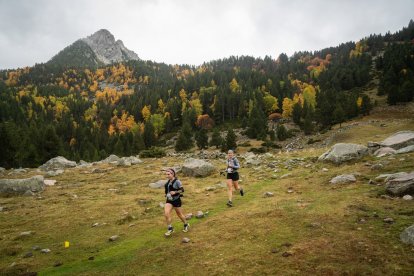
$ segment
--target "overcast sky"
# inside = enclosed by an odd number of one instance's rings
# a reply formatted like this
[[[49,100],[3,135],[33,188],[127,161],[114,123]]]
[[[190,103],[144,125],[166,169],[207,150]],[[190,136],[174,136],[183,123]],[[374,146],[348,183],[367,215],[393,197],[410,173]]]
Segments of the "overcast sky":
[[[308,1],[286,0],[169,0],[119,0],[115,1],[103,0],[72,0],[68,1],[40,0],[0,0],[0,69],[28,66],[47,61],[66,46],[103,28],[107,29],[118,39],[122,40],[127,48],[136,52],[141,59],[174,64],[189,64],[198,65],[206,61],[228,57],[232,55],[250,55],[256,57],[271,56],[275,58],[282,52],[290,56],[296,51],[311,51],[338,45],[343,42],[356,41],[372,33],[384,34],[388,31],[394,32],[407,25],[414,16],[414,0],[316,0]]]

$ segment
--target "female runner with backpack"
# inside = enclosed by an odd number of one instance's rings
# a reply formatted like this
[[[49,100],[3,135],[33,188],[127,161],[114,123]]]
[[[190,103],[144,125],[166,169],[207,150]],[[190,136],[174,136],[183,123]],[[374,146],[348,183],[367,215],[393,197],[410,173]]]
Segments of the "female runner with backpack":
[[[182,205],[181,198],[184,189],[181,183],[181,181],[176,178],[175,170],[171,168],[166,170],[166,175],[168,180],[165,185],[165,189],[166,201],[164,208],[164,212],[166,220],[168,227],[167,231],[165,234],[166,237],[170,236],[174,231],[171,223],[172,221],[172,210],[174,209],[176,213],[181,220],[184,224],[183,232],[188,232],[189,228],[189,224],[187,222],[182,210],[181,205]]]

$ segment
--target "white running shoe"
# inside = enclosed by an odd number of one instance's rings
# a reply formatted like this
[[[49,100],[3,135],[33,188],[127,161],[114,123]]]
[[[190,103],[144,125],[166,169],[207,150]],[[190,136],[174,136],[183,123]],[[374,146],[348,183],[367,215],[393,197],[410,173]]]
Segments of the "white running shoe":
[[[166,237],[171,236],[174,231],[174,229],[173,228],[169,228],[171,229],[167,229],[169,230],[164,234]]]

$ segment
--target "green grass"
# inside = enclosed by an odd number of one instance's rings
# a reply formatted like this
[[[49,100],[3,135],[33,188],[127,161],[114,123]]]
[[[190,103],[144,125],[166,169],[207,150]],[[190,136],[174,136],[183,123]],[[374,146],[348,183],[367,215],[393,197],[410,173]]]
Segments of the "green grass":
[[[177,232],[169,239],[164,238],[165,224],[162,210],[157,203],[164,201],[162,189],[154,190],[148,188],[149,183],[163,178],[160,168],[182,164],[183,160],[169,158],[145,159],[145,163],[127,168],[114,168],[106,173],[90,174],[91,169],[72,169],[57,177],[57,185],[46,189],[41,199],[22,197],[0,198],[0,206],[8,208],[0,214],[0,274],[18,275],[35,270],[40,275],[165,275],[169,274],[188,275],[250,274],[255,275],[410,275],[414,269],[414,247],[402,244],[399,239],[399,233],[414,222],[414,202],[381,198],[385,188],[381,185],[369,185],[368,181],[380,174],[411,170],[414,163],[414,153],[382,158],[369,157],[339,166],[323,163],[313,163],[314,158],[326,150],[309,148],[299,152],[275,154],[275,158],[264,161],[261,169],[245,167],[241,169],[242,183],[247,195],[241,197],[235,192],[234,208],[226,207],[227,196],[225,188],[206,193],[205,188],[225,181],[218,173],[204,179],[179,176],[186,188],[183,207],[185,212],[209,211],[209,215],[201,220],[192,218],[190,233],[180,233],[182,225],[174,213],[173,220]],[[366,124],[355,125],[336,136],[336,142],[354,142],[364,144],[370,140],[379,141],[398,130],[414,128],[414,120],[390,121],[386,128],[365,118]],[[334,186],[328,183],[332,177],[345,173],[359,173],[356,183]],[[284,168],[284,161],[297,157],[305,159],[304,164],[312,164],[307,168],[302,164],[288,170]],[[46,255],[30,249],[35,245],[53,250]],[[276,173],[266,167],[267,162],[276,161],[280,170]],[[22,239],[15,239],[23,231],[36,231],[33,236]],[[384,166],[380,171],[372,171],[367,163],[372,164],[382,162]],[[135,216],[134,220],[121,224],[117,223],[128,214]],[[119,235],[120,239],[114,242],[107,241],[111,235]],[[138,204],[140,198],[150,200],[146,206]],[[212,160],[219,169],[223,166],[222,160]],[[183,237],[189,237],[192,241],[187,244],[180,243]],[[33,251],[34,257],[22,258],[27,251]],[[274,192],[274,197],[263,198],[266,191]],[[383,223],[387,216],[396,221],[392,224]],[[67,240],[71,242],[70,248],[65,249],[62,243]],[[290,177],[279,179],[285,173],[292,173]],[[38,173],[33,169],[25,177]],[[273,174],[279,175],[277,179],[272,178]],[[54,267],[58,261],[63,265]],[[100,225],[92,228],[97,221]],[[287,251],[291,255],[284,258]]]

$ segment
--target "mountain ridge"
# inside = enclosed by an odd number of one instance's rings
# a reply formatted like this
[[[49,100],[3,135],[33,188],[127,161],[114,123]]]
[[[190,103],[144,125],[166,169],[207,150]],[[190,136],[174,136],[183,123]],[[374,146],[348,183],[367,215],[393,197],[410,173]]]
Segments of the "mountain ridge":
[[[133,51],[126,48],[121,40],[116,40],[113,34],[106,29],[101,29],[85,38],[79,39],[70,45],[66,47],[48,61],[47,64],[68,67],[98,67],[104,65],[108,65],[113,63],[122,62],[133,60],[139,60],[138,55]]]

